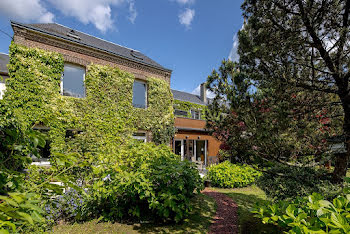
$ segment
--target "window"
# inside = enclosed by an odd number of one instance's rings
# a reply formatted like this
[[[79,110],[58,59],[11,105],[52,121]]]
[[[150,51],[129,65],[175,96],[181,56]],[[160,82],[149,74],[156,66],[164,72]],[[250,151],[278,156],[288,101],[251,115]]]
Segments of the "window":
[[[146,108],[146,83],[141,81],[134,81],[133,88],[133,106],[139,108]]]
[[[183,111],[181,110],[175,109],[174,114],[177,116],[182,116],[187,117],[188,116],[188,112],[187,111]]]
[[[0,99],[2,99],[4,95],[6,88],[5,81],[5,77],[1,77],[0,75]]]
[[[134,133],[133,136],[134,139],[142,142],[146,142],[147,141],[146,138],[146,133],[145,133],[137,132],[139,133]]]
[[[45,145],[44,147],[38,146],[37,149],[37,155],[31,155],[32,161],[32,165],[43,166],[49,166],[50,164],[49,157],[50,159],[51,152],[51,148],[50,146],[51,142],[48,136],[48,133],[50,129],[46,127],[41,125],[38,125],[33,128],[33,129],[41,132],[45,138]]]
[[[191,110],[191,115],[193,119],[200,119],[200,111],[198,110]]]
[[[83,67],[78,66],[70,64],[65,64],[64,67],[64,72],[62,81],[61,86],[61,91],[64,96],[69,96],[76,97],[80,98],[85,97],[85,89],[84,85],[85,73],[85,68]]]

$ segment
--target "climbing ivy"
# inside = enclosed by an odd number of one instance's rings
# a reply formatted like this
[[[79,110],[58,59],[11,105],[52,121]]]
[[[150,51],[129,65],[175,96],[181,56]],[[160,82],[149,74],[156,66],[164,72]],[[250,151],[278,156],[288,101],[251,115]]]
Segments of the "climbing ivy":
[[[186,111],[187,112],[187,116],[185,117],[192,118],[191,111],[192,110],[197,110],[201,111],[201,119],[204,119],[205,121],[205,111],[207,107],[204,105],[197,104],[189,102],[177,100],[174,100],[174,108],[182,111]],[[182,115],[181,117],[183,117]]]
[[[60,95],[60,83],[64,65],[62,54],[50,52],[35,48],[29,48],[12,43],[10,47],[10,63],[8,67],[10,79],[5,80],[7,88],[4,98],[0,103],[0,113],[4,113],[1,118],[15,118],[20,124],[22,130],[30,129],[37,125],[42,125],[49,128],[48,137],[51,143],[51,151],[66,152],[74,150],[88,151],[106,155],[115,153],[121,144],[131,138],[132,134],[138,130],[142,130],[159,133],[163,136],[159,143],[169,142],[171,137],[169,130],[173,125],[174,118],[173,109],[173,100],[169,85],[166,81],[158,78],[147,77],[148,97],[148,105],[147,109],[133,108],[132,103],[132,90],[135,77],[131,74],[114,67],[91,64],[87,67],[85,79],[86,98],[77,98]],[[66,139],[66,133],[67,129],[78,130],[81,133],[72,138]],[[168,137],[165,141],[164,136]]]

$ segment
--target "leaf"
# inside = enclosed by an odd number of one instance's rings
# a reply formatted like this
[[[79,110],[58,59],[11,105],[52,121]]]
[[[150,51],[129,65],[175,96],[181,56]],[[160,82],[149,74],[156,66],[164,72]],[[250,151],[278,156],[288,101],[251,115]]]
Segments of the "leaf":
[[[32,226],[34,223],[32,218],[29,214],[22,212],[17,212],[17,214],[18,214],[24,218],[24,220],[28,221]]]
[[[9,234],[9,231],[5,229],[0,229],[0,234]]]
[[[0,200],[4,200],[6,202],[10,205],[13,206],[18,207],[18,203],[13,200],[9,197],[0,195]]]
[[[326,200],[321,200],[319,201],[318,201],[320,205],[320,206],[330,208],[328,207],[333,207],[332,203]]]
[[[346,222],[344,218],[344,216],[343,218],[340,214],[332,213],[331,215],[331,219],[332,223],[336,225],[338,227],[342,229],[346,229],[344,227],[344,224],[346,224]]]
[[[10,221],[1,221],[0,226],[0,227],[7,226],[13,229],[12,230],[14,233],[16,231],[16,227],[14,223]]]
[[[294,205],[290,204],[287,208],[286,210],[286,214],[291,217],[294,218],[295,218],[294,212],[296,209]]]

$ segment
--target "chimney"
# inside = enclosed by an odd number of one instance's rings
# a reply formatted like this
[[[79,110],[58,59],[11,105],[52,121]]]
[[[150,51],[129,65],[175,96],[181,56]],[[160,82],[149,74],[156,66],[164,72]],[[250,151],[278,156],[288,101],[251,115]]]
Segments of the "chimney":
[[[200,86],[200,98],[203,102],[207,104],[207,96],[206,83],[202,83]]]

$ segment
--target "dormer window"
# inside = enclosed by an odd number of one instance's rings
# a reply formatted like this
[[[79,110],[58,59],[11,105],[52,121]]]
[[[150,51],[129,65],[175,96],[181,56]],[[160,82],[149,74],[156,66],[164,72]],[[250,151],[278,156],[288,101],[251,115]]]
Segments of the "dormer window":
[[[69,96],[81,98],[85,97],[85,88],[84,84],[85,76],[85,68],[83,67],[71,64],[65,64],[64,67],[64,72],[62,78],[61,87],[61,91],[62,95],[67,96]]]
[[[81,39],[76,33],[74,30],[71,30],[71,31],[67,33],[67,36],[77,40],[81,40]]]
[[[133,86],[133,106],[137,108],[146,108],[147,106],[146,100],[147,100],[146,96],[147,86],[146,88],[146,83],[142,81],[139,81],[135,80]]]

